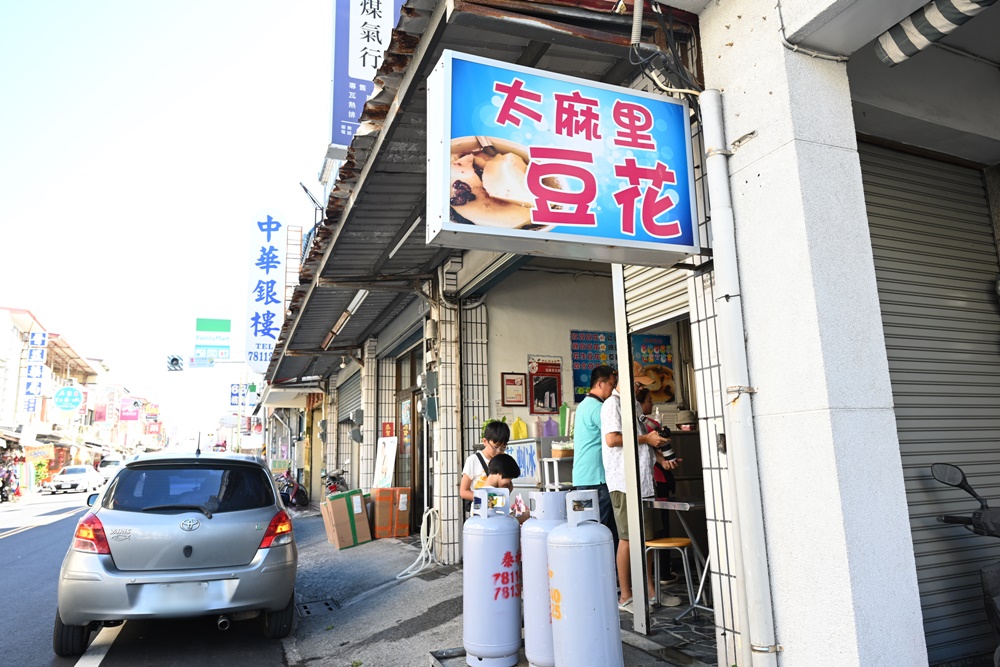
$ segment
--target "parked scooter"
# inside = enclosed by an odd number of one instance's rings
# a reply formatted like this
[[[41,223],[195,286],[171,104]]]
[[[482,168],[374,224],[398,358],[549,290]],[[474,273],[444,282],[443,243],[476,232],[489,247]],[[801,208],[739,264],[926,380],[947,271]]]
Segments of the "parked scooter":
[[[286,472],[275,477],[279,490],[280,494],[285,505],[291,507],[307,507],[309,504],[309,498],[308,494],[303,486],[299,484],[292,474],[291,469],[287,469]]]
[[[951,515],[938,515],[938,522],[963,525],[974,534],[1000,538],[1000,510],[989,508],[987,501],[976,492],[968,482],[963,470],[954,464],[934,463],[931,468],[933,477],[940,482],[963,490],[980,502],[980,508],[967,516]],[[1000,561],[981,568],[980,573],[986,613],[995,634],[1000,636]],[[1000,667],[1000,646],[994,654],[994,667]]]
[[[333,470],[325,476],[325,482],[328,494],[333,494],[343,492],[348,490],[348,484],[345,477],[345,471],[341,469]]]

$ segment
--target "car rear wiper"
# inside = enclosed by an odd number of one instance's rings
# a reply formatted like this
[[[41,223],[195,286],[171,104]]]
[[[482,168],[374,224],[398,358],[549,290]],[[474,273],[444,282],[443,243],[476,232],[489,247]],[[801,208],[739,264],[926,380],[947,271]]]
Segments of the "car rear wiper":
[[[165,505],[159,505],[143,508],[143,512],[151,511],[177,509],[193,509],[202,512],[208,519],[212,519],[212,512],[205,506],[194,504],[167,504]]]

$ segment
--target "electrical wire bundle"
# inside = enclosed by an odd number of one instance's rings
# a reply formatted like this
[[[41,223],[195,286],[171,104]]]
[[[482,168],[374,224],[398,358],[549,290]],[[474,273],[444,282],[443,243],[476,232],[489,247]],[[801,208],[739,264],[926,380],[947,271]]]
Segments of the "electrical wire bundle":
[[[646,77],[650,79],[659,90],[666,93],[675,93],[684,95],[693,106],[697,107],[697,97],[703,89],[701,85],[683,63],[673,30],[669,27],[664,19],[659,5],[653,3],[653,9],[665,37],[669,52],[660,51],[644,57],[639,52],[638,44],[634,43],[629,51],[629,62],[633,65],[639,66]],[[672,76],[676,87],[667,87],[661,84],[654,70],[657,66]],[[671,26],[673,25],[672,8],[668,7],[667,11]]]

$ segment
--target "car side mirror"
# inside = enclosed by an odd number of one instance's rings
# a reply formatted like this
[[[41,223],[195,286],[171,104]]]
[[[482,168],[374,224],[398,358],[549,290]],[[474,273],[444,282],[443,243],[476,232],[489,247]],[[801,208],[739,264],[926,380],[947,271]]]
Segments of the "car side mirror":
[[[99,494],[95,493],[88,495],[87,501],[87,505],[88,507],[92,507],[95,503],[97,499]]]

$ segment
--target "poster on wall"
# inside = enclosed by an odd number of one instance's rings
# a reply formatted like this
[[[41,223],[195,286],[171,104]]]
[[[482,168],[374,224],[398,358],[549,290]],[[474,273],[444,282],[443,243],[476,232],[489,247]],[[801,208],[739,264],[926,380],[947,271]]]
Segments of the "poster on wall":
[[[654,403],[670,403],[675,401],[675,385],[673,371],[673,353],[670,335],[633,335],[631,339],[633,360],[641,364],[646,373],[655,380],[648,387],[652,394]]]
[[[387,488],[393,486],[393,477],[397,446],[397,437],[382,437],[377,440],[377,448],[374,479],[372,484],[372,488]]]
[[[529,413],[534,414],[557,414],[562,401],[561,388],[561,368],[562,362],[560,357],[528,355],[528,374],[530,395],[529,400]]]
[[[608,365],[618,369],[615,332],[576,330],[571,330],[571,354],[573,374],[573,385],[574,403],[580,403],[589,391],[591,371],[598,365]]]

